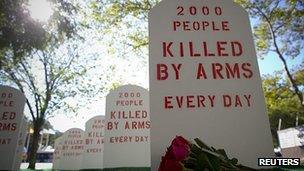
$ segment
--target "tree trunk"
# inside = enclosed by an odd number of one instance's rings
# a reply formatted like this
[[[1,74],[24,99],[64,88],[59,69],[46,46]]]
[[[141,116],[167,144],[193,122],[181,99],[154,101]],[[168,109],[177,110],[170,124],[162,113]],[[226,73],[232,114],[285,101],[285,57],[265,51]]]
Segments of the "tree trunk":
[[[292,87],[294,90],[294,92],[298,98],[301,105],[304,109],[304,99],[303,94],[300,90],[288,67],[287,63],[281,51],[277,42],[276,32],[274,31],[273,26],[271,22],[268,17],[267,17],[265,13],[264,13],[258,8],[257,8],[258,10],[265,19],[267,21],[270,32],[273,40],[273,44],[276,52],[279,58],[283,64],[284,69],[290,82]]]
[[[29,161],[29,165],[28,169],[32,169],[34,170],[35,168],[37,152],[39,145],[40,136],[40,132],[42,129],[43,124],[43,120],[41,119],[36,119],[38,120],[34,121],[33,120],[34,130],[32,142],[30,145]]]

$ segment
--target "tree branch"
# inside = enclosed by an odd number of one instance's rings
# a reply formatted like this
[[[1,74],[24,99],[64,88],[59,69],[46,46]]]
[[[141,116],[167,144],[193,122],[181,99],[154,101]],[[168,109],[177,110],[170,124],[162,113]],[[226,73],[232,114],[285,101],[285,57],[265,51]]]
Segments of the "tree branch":
[[[9,71],[8,70],[8,74],[10,75],[12,81],[17,85],[19,89],[23,94],[25,93],[22,85],[19,81],[19,80],[15,75],[13,72]],[[37,120],[36,119],[34,115],[34,112],[31,105],[30,104],[29,100],[26,98],[26,103],[30,111],[31,116],[32,116],[33,121]]]
[[[60,79],[60,78],[63,74],[58,73],[54,78],[51,84],[52,90],[56,89],[56,85]],[[62,68],[63,71],[70,68],[71,65],[75,58],[74,54],[69,61],[68,61],[66,66]]]
[[[280,2],[280,0],[277,0],[274,6],[269,14],[270,18],[271,18],[272,15],[275,10],[275,8],[276,10]]]
[[[50,80],[49,82],[48,71],[47,66],[48,62],[47,64],[47,59],[45,54],[43,54],[43,61],[42,61],[43,63],[44,75],[46,87],[45,97],[43,106],[41,110],[41,118],[44,118],[45,113],[48,107],[48,104],[51,99]]]
[[[36,115],[38,119],[39,115],[39,107],[37,107],[42,105],[40,105],[41,103],[40,95],[38,94],[38,90],[35,85],[33,78],[33,76],[32,76],[23,62],[24,61],[20,61],[20,63],[24,70],[26,75],[27,76],[31,86],[29,87],[32,87],[32,92],[34,96],[36,111]]]
[[[275,49],[275,50],[283,64],[285,72],[286,72],[289,80],[299,100],[303,108],[304,106],[303,95],[301,91],[299,89],[296,83],[291,74],[286,61],[278,46],[277,41],[276,35],[271,22],[264,12],[262,12],[262,10],[257,7],[256,8],[262,16],[263,16],[267,23],[271,34],[272,36],[273,42]]]

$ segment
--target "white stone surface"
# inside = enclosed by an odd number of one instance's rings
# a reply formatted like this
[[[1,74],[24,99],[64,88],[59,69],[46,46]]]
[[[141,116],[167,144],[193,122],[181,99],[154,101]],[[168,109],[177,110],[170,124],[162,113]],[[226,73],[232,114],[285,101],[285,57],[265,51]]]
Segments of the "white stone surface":
[[[101,116],[96,116],[88,120],[86,123],[84,135],[84,148],[82,166],[83,169],[102,169],[103,167],[103,161],[104,141],[104,129],[105,117],[100,115]]]
[[[6,170],[13,170],[16,166],[14,165],[16,157],[18,156],[18,150],[19,137],[21,133],[21,129],[25,102],[25,96],[18,90],[11,87],[5,86],[0,86],[0,155],[0,163],[1,169]]]
[[[117,88],[109,93],[106,98],[106,121],[104,153],[104,168],[129,167],[150,167],[150,125],[149,102],[149,98],[148,91],[141,87],[133,85],[126,85]]]
[[[82,156],[84,148],[84,131],[78,128],[72,128],[68,130],[62,135],[62,144],[59,169],[62,170],[78,170],[82,169]]]
[[[55,141],[54,143],[54,147],[55,151],[54,149],[53,160],[53,166],[52,164],[53,169],[60,169],[61,167],[61,162],[62,150],[62,146],[63,140],[62,142],[62,137],[58,137]]]
[[[157,170],[160,161],[171,141],[178,134],[190,140],[197,137],[201,138],[204,142],[217,148],[224,148],[230,156],[238,158],[240,163],[252,167],[257,167],[257,157],[273,157],[273,149],[269,123],[266,113],[264,98],[253,39],[248,16],[245,10],[230,0],[219,1],[211,0],[200,1],[196,0],[163,0],[152,9],[149,14],[149,54],[150,92],[151,132],[152,170]]]

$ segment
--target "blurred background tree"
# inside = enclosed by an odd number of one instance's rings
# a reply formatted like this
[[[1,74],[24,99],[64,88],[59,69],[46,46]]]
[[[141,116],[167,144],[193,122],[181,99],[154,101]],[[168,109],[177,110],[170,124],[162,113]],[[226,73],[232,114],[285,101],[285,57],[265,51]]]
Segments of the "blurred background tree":
[[[74,4],[61,0],[52,0],[47,3],[53,4],[53,11],[41,21],[35,18],[44,15],[38,13],[34,16],[34,11],[29,10],[30,6],[40,1],[33,2],[25,0],[2,0],[0,3],[0,73],[1,82],[18,88],[26,97],[26,103],[27,109],[31,116],[34,131],[29,156],[29,169],[35,169],[36,157],[36,153],[38,149],[38,143],[40,136],[40,132],[46,124],[46,119],[51,116],[55,110],[62,108],[74,110],[63,100],[71,97],[75,97],[79,91],[79,86],[75,88],[66,88],[78,83],[79,77],[83,76],[87,70],[83,65],[79,64],[79,57],[77,54],[77,44],[74,39],[80,39],[77,35],[77,24],[74,18],[69,17],[77,13],[77,8]]]
[[[288,59],[301,58],[303,62],[304,32],[304,2],[299,0],[240,0],[236,0],[236,2],[241,4],[248,12],[250,15],[250,17],[256,21],[254,27],[254,35],[256,43],[256,47],[260,56],[263,57],[270,52],[274,52],[279,59],[282,63],[283,69],[288,78],[290,88],[297,97],[300,102],[302,106],[301,110],[304,110],[303,90],[296,80],[293,69],[288,66]]]
[[[303,108],[297,96],[290,87],[290,83],[287,78],[283,76],[282,72],[279,72],[274,75],[268,75],[263,77],[263,88],[265,96],[271,128],[272,135],[274,144],[274,146],[279,146],[278,141],[277,132],[279,124],[279,120],[281,119],[281,129],[284,129],[304,124],[304,113]],[[302,82],[300,86],[303,86],[303,77],[295,77],[297,82]],[[303,74],[303,69],[294,74],[296,75]]]
[[[71,38],[76,32],[76,25],[75,20],[71,19],[69,16],[73,15],[77,11],[77,7],[72,4],[67,2],[63,0],[54,0],[50,1],[54,6],[52,13],[48,14],[51,16],[45,16],[45,21],[41,21],[36,19],[31,16],[31,12],[28,8],[29,4],[29,0],[5,0],[0,2],[0,69],[8,64],[2,62],[9,60],[7,59],[12,57],[13,65],[17,63],[21,60],[23,56],[27,55],[36,50],[43,50],[50,43],[55,43],[59,44],[67,38]],[[37,3],[36,1],[31,3]]]

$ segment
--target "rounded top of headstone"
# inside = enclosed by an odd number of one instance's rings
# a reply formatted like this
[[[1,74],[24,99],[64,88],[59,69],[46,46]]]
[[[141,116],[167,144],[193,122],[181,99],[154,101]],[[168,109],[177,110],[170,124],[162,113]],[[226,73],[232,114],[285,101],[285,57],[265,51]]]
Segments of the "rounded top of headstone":
[[[17,91],[20,91],[18,89],[8,86],[4,85],[0,85],[0,88],[5,88]]]
[[[137,85],[127,84],[128,85],[124,85],[117,87],[117,88],[110,91],[106,97],[107,97],[113,93],[114,92],[121,91],[119,90],[129,89],[127,88],[132,89],[136,89],[134,88],[139,89],[140,89],[144,91],[148,91],[148,90],[142,87]]]
[[[75,132],[74,133],[80,132],[84,132],[82,129],[78,128],[72,128],[68,129],[68,130],[64,132],[64,134],[69,133]]]
[[[149,17],[153,14],[154,14],[158,13],[153,11],[156,11],[162,8],[166,8],[167,6],[163,4],[173,3],[172,4],[172,5],[176,5],[176,1],[174,0],[163,0],[158,3],[149,11],[148,15]],[[247,16],[248,14],[247,12],[242,6],[235,2],[231,0],[224,0],[226,1],[221,1],[222,4],[232,4],[233,8],[234,7],[239,9],[237,11],[242,13],[243,15]],[[219,3],[213,0],[211,0],[209,1],[205,1],[205,3]],[[199,2],[201,1],[193,0],[192,1],[197,1],[197,3],[201,3]],[[187,1],[191,1],[191,0],[184,0]],[[182,1],[178,1],[181,3],[182,3]]]
[[[89,119],[89,121],[88,119],[86,123],[88,123],[96,119],[101,119],[99,118],[104,119],[106,117],[103,115],[98,115],[96,116],[95,116]]]
[[[25,98],[24,94],[19,90],[15,88],[8,86],[4,85],[0,85],[0,91],[7,91],[20,95],[18,96],[23,96],[21,97]]]
[[[87,131],[88,127],[92,127],[89,125],[94,124],[95,121],[98,120],[104,120],[105,118],[105,116],[103,115],[99,115],[95,116],[86,121],[85,126],[87,128],[85,128]],[[100,124],[102,123],[98,123],[96,124]]]

